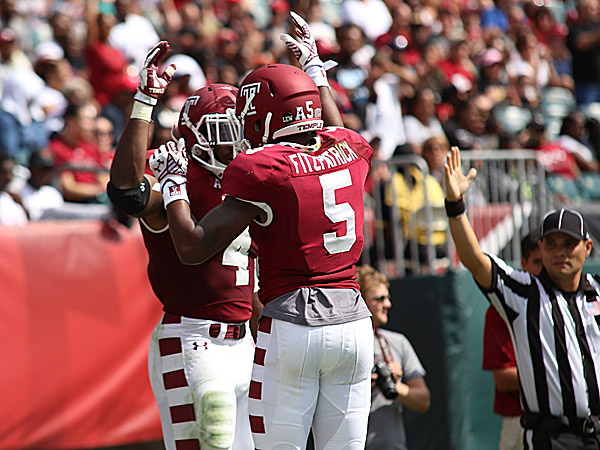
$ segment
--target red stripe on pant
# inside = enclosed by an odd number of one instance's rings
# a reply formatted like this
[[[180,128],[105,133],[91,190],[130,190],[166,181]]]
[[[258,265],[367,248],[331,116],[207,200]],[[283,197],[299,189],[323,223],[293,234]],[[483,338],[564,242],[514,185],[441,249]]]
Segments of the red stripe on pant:
[[[189,439],[185,440],[176,440],[175,443],[176,450],[200,450],[200,444],[198,440],[196,439]]]
[[[165,338],[159,339],[159,345],[160,353],[161,357],[162,357],[174,354],[182,353],[181,339],[178,337],[173,337],[171,338]]]
[[[249,415],[249,419],[252,433],[257,433],[264,434],[265,432],[264,420],[262,416],[257,416]]]
[[[260,400],[262,399],[262,384],[263,383],[252,380],[250,384],[249,391],[249,398]]]
[[[184,387],[188,386],[187,380],[183,369],[172,371],[173,372],[164,373],[163,376],[164,385],[166,390]]]
[[[196,420],[195,412],[193,404],[184,404],[181,405],[170,407],[171,420],[173,424],[174,423],[192,422]]]
[[[264,366],[264,362],[266,354],[266,350],[261,348],[256,347],[258,348],[255,348],[254,363],[255,364],[262,366]]]
[[[258,328],[258,331],[265,333],[270,334],[271,330],[272,319],[269,317],[264,317],[260,319],[260,320]]]

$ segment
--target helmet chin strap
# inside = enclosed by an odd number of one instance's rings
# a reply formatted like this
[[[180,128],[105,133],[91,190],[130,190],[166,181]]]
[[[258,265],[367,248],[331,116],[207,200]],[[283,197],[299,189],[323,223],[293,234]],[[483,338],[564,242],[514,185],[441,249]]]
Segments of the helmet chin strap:
[[[269,132],[271,119],[272,117],[272,113],[268,112],[265,119],[265,126],[264,130],[265,130],[262,138],[263,144],[267,144],[268,142]]]

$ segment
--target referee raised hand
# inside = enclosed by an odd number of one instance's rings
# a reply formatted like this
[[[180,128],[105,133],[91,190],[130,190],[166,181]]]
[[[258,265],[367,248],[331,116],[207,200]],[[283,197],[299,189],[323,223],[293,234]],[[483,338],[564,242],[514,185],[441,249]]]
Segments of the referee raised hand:
[[[563,209],[546,213],[540,228],[543,268],[539,276],[516,270],[496,256],[483,253],[467,216],[464,196],[476,174],[475,169],[471,169],[466,176],[462,172],[459,149],[453,146],[445,164],[446,184],[446,206],[451,232],[459,258],[472,275],[482,291],[507,324],[514,341],[524,414],[520,420],[525,429],[524,449],[559,450],[600,449],[600,395],[599,391],[600,369],[600,286],[598,275],[583,274],[583,264],[593,248],[582,215],[573,210]]]

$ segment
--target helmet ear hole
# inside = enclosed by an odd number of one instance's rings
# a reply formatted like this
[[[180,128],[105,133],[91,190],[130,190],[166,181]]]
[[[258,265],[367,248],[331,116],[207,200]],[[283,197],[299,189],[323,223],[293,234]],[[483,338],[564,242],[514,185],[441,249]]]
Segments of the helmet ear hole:
[[[260,133],[262,126],[262,121],[263,120],[259,119],[255,121],[253,125],[253,128],[255,132]]]

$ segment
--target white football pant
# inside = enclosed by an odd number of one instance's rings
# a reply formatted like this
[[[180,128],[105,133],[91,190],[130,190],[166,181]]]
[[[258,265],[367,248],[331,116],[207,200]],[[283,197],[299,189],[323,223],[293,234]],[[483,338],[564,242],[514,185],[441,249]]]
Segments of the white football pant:
[[[248,394],[254,350],[254,342],[247,323],[245,337],[241,339],[222,338],[227,324],[221,324],[222,332],[218,338],[209,337],[209,326],[216,322],[182,317],[180,323],[159,323],[153,332],[149,353],[149,368],[151,383],[159,408],[166,450],[225,450],[254,450],[248,417]]]
[[[316,450],[364,450],[371,395],[371,372],[373,364],[373,331],[371,319],[367,318],[343,324],[311,327],[264,317],[260,320],[249,398],[250,421],[256,450],[305,450],[309,431],[312,427]]]

